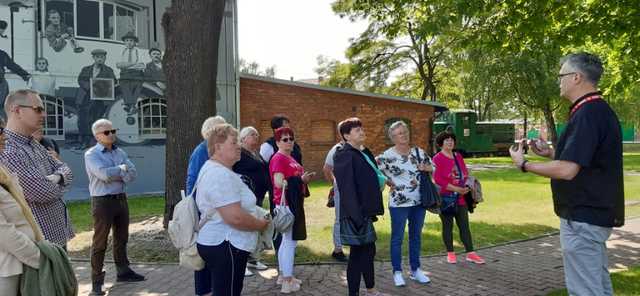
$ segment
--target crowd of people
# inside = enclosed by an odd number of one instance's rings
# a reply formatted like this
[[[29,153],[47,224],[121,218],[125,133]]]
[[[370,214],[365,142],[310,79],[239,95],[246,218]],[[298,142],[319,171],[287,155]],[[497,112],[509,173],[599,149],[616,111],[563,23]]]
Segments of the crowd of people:
[[[303,167],[303,155],[290,120],[285,115],[276,115],[271,119],[272,136],[261,144],[259,130],[248,125],[239,131],[219,116],[208,118],[201,126],[202,141],[190,155],[185,192],[195,200],[200,218],[196,241],[197,251],[204,262],[204,268],[194,272],[195,295],[241,295],[244,278],[253,274],[251,269],[263,270],[267,268],[255,250],[261,236],[278,221],[277,231],[268,237],[276,251],[280,292],[286,294],[301,290],[305,283],[294,275],[297,242],[307,238],[304,201],[309,195],[308,184],[316,174]],[[377,239],[375,224],[384,213],[383,190],[389,189],[387,209],[391,218],[390,254],[394,286],[406,286],[402,262],[404,235],[408,223],[409,279],[423,285],[432,282],[421,263],[423,229],[427,210],[424,206],[419,174],[427,173],[434,178],[424,180],[434,186],[443,202],[437,210],[442,226],[442,241],[447,252],[446,261],[452,265],[458,262],[453,243],[453,225],[455,220],[465,250],[464,261],[485,265],[485,261],[474,249],[469,217],[476,203],[470,197],[469,172],[462,154],[455,150],[456,135],[448,130],[438,134],[434,141],[440,151],[431,158],[427,152],[411,142],[410,128],[401,120],[388,127],[388,138],[394,145],[376,156],[366,146],[365,127],[360,119],[354,117],[342,120],[337,127],[340,140],[327,154],[323,171],[325,177],[332,186],[328,206],[335,208],[332,257],[346,264],[348,295],[387,296],[376,288],[374,263]],[[523,171],[551,178],[555,211],[561,219],[560,230],[567,286],[571,295],[611,295],[611,285],[607,269],[605,242],[613,228],[624,224],[620,128],[615,114],[596,90],[603,66],[598,58],[589,54],[581,53],[568,56],[563,62],[558,77],[562,95],[572,102],[569,123],[555,150],[540,141],[531,142],[533,153],[554,159],[547,163],[530,163],[523,155],[523,142],[510,150],[514,164]],[[3,295],[19,295],[19,285],[27,270],[40,268],[40,256],[59,256],[58,265],[40,272],[53,271],[52,277],[62,282],[60,287],[77,288],[66,254],[66,244],[74,235],[62,195],[74,178],[71,170],[61,157],[57,145],[42,137],[41,129],[46,113],[38,93],[30,89],[10,92],[3,105],[9,121],[0,121],[0,234],[0,289]],[[103,295],[104,275],[103,265],[109,233],[113,231],[113,253],[118,281],[137,282],[146,278],[130,269],[127,253],[129,218],[126,185],[137,178],[136,167],[122,148],[116,145],[116,131],[110,121],[99,118],[91,127],[96,144],[85,152],[84,158],[89,184],[94,231],[91,250],[92,295]],[[272,215],[260,215],[266,199]],[[600,189],[593,186],[595,180],[607,180]],[[349,246],[349,256],[345,255],[343,246]]]

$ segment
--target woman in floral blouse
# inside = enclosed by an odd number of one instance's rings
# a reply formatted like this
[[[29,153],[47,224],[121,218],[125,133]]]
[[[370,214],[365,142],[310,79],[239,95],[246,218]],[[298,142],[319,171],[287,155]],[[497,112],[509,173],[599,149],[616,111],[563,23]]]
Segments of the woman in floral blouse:
[[[391,239],[390,250],[394,276],[394,282],[396,286],[405,286],[402,270],[402,246],[407,219],[409,223],[409,252],[411,272],[409,277],[419,283],[425,284],[430,282],[429,278],[420,268],[421,235],[426,213],[426,209],[421,206],[421,199],[419,189],[418,170],[429,172],[433,171],[429,158],[423,150],[410,144],[410,133],[407,125],[401,121],[397,121],[389,127],[388,134],[394,145],[376,158],[379,168],[387,176],[391,189],[389,201],[389,210],[391,218]],[[418,162],[417,153],[419,153],[419,158],[423,162]]]

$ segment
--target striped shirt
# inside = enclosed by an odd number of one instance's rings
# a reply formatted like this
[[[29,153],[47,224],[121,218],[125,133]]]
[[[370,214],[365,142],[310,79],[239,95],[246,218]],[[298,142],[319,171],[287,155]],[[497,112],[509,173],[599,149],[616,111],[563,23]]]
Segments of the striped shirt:
[[[46,149],[30,136],[25,136],[5,128],[6,142],[5,148],[0,154],[0,160],[8,170],[17,175],[20,184],[23,189],[26,200],[43,232],[45,239],[64,247],[67,241],[75,236],[71,226],[63,196],[73,178],[70,168],[64,163],[50,156]],[[60,182],[55,184],[45,177],[52,174],[57,174],[62,177]]]

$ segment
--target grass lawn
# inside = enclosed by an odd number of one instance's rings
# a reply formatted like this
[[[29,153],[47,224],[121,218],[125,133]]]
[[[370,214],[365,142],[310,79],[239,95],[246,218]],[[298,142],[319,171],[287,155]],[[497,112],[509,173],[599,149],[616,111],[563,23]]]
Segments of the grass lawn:
[[[640,292],[640,266],[635,266],[626,271],[618,272],[611,274],[611,278],[614,292],[614,295],[621,296],[627,296],[638,295]],[[549,293],[548,296],[561,296],[568,295],[567,291],[564,289]]]
[[[558,219],[553,210],[548,179],[529,174],[524,174],[513,168],[504,168],[473,172],[482,182],[485,200],[470,217],[475,248],[528,238],[557,231]],[[332,248],[332,234],[334,210],[326,207],[326,198],[329,187],[326,182],[313,182],[310,187],[311,195],[305,202],[308,237],[306,241],[299,242],[296,254],[296,262],[310,262],[329,261]],[[133,222],[154,216],[162,216],[164,205],[162,197],[130,198],[129,205],[131,218]],[[423,255],[444,253],[440,230],[441,224],[437,215],[429,213],[423,231]],[[69,209],[76,232],[80,233],[91,230],[90,202],[74,202],[69,204]],[[385,260],[389,258],[390,218],[387,211],[375,225],[378,235],[377,258]],[[625,174],[625,195],[627,201],[640,200],[640,175]],[[469,159],[468,163],[479,164],[510,164],[510,158],[485,158]],[[640,166],[640,152],[635,154],[625,155],[625,169],[629,166]],[[640,216],[640,204],[627,207],[627,217]],[[151,254],[147,256],[142,252],[143,258],[135,258],[132,260],[145,261],[159,256]],[[273,254],[267,253],[265,260],[273,263]],[[86,240],[91,237],[80,234],[76,240]],[[455,245],[458,250],[462,250],[462,244],[456,241]],[[453,234],[457,241],[458,234]],[[387,196],[385,191],[385,205]]]

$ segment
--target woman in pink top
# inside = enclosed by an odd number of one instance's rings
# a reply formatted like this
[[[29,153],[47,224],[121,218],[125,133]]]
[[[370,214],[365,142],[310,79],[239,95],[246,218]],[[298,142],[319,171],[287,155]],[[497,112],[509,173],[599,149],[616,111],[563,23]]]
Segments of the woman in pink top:
[[[282,127],[275,130],[274,138],[279,151],[274,154],[269,163],[269,169],[272,180],[274,194],[273,201],[276,206],[280,208],[280,202],[282,198],[286,199],[282,194],[282,187],[286,184],[286,180],[291,177],[301,177],[304,183],[308,183],[313,175],[313,173],[305,173],[303,168],[291,155],[294,145],[294,133],[289,127]],[[278,260],[280,275],[278,282],[282,284],[281,293],[290,293],[300,290],[301,281],[295,278],[293,275],[295,252],[297,241],[293,239],[293,226],[287,231],[282,234],[282,241],[278,250]],[[290,206],[287,203],[286,207]]]
[[[442,132],[436,136],[436,143],[442,149],[432,158],[436,169],[433,175],[435,182],[441,188],[440,193],[444,200],[455,197],[457,206],[454,206],[451,214],[447,211],[440,214],[440,218],[442,222],[442,235],[443,241],[447,250],[447,261],[452,264],[458,262],[453,247],[453,220],[455,219],[459,229],[460,237],[467,253],[466,260],[477,264],[481,264],[485,263],[484,259],[474,252],[468,217],[468,208],[463,196],[468,193],[470,189],[464,185],[469,174],[461,154],[453,151],[455,144],[456,138],[454,134],[449,132]]]

